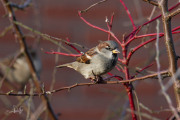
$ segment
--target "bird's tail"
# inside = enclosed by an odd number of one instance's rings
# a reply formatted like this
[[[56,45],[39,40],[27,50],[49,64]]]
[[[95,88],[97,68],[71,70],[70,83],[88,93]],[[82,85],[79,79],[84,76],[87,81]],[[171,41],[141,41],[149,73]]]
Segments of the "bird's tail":
[[[57,68],[61,68],[66,67],[72,68],[72,64],[71,63],[67,63],[65,64],[64,64],[56,66]]]

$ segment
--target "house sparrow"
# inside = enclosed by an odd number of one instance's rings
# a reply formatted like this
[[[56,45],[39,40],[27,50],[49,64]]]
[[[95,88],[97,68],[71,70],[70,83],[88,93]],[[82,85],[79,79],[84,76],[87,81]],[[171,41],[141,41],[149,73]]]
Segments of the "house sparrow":
[[[31,74],[30,69],[27,62],[25,57],[23,53],[16,53],[15,55],[11,56],[8,57],[1,60],[0,61],[0,70],[1,74],[0,79],[1,81],[1,77],[5,76],[7,81],[11,83],[17,83],[23,87],[24,87],[24,86],[29,79],[31,78]],[[29,49],[29,51],[33,61],[33,63],[38,74],[40,74],[41,69],[42,65],[41,66],[41,61],[38,55],[37,54],[37,50],[36,52],[33,48]]]
[[[57,66],[58,68],[67,67],[72,68],[77,71],[79,72],[87,79],[89,78],[95,81],[95,82],[99,82],[102,80],[101,75],[102,75],[110,71],[114,68],[116,64],[118,59],[117,54],[118,53],[120,53],[118,49],[118,44],[115,42],[111,40],[107,41],[105,41],[100,43],[95,47],[91,49],[84,54],[77,58],[75,62],[65,64]]]

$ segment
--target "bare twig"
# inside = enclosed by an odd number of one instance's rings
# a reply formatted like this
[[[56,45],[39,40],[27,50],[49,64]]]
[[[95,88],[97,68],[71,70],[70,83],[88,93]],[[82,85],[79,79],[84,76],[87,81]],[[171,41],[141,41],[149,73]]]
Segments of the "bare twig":
[[[110,31],[99,27],[94,25],[89,22],[84,18],[83,18],[81,13],[79,10],[78,14],[80,18],[81,19],[88,25],[93,28],[97,29],[106,33],[110,34],[118,43],[120,46],[122,44],[115,34],[114,33]]]
[[[139,118],[139,120],[142,120],[140,108],[139,104],[139,100],[137,94],[135,90],[133,90],[134,95],[136,100],[137,110],[137,114]]]
[[[175,11],[169,14],[167,17],[169,19],[175,16],[180,13],[180,8]]]
[[[166,83],[165,88],[166,91],[174,84],[175,80],[175,79],[171,77],[171,79],[168,79],[170,80]],[[179,78],[180,73],[180,69],[179,67],[175,75],[176,80],[178,76]]]
[[[27,113],[26,120],[29,120],[31,112],[31,111],[33,100],[31,95],[28,100],[27,106],[28,108],[27,109]],[[30,80],[30,86],[31,86],[30,90],[30,94],[32,94],[34,90],[34,85],[32,80]]]
[[[33,0],[27,0],[23,3],[25,4],[20,5],[10,2],[10,5],[15,8],[22,9],[22,10],[27,7],[29,6],[32,1]]]
[[[158,6],[159,5],[157,1],[153,0],[142,0],[156,6]]]
[[[156,44],[156,59],[157,67],[158,79],[162,92],[162,93],[164,96],[169,106],[173,113],[176,117],[178,119],[180,119],[176,110],[173,106],[172,102],[169,95],[166,93],[165,88],[163,84],[162,79],[160,73],[160,67],[159,52],[159,25],[160,23],[158,19],[157,22],[157,27],[156,25],[157,33],[157,38],[155,46]]]
[[[12,29],[12,27],[14,26],[10,25],[4,29],[0,34],[0,37],[3,37],[8,31]]]
[[[168,109],[164,109],[153,111],[155,110],[152,110],[143,104],[141,103],[139,103],[139,106],[143,109],[147,111],[152,114],[154,114],[152,113],[158,114],[162,112],[168,111],[168,112],[173,110]]]
[[[67,51],[64,47],[59,45],[59,41],[61,41],[65,43],[69,43],[68,44],[77,46],[82,48],[87,49],[87,47],[80,45],[80,44],[68,42],[67,40],[55,37],[51,36],[47,34],[41,33],[41,32],[31,28],[17,21],[13,21],[14,23],[24,28],[25,29],[26,29],[34,33],[43,37],[44,39],[49,41],[56,45],[60,46],[61,48]],[[56,40],[58,41],[55,41]]]
[[[116,81],[105,81],[102,83],[97,84],[95,83],[77,83],[73,85],[66,87],[61,87],[61,88],[50,91],[47,91],[39,93],[27,94],[29,93],[23,94],[24,93],[20,94],[13,93],[13,91],[11,92],[4,93],[0,93],[0,95],[16,96],[40,96],[45,94],[49,95],[47,94],[51,94],[64,90],[71,90],[73,88],[81,86],[89,86],[103,84],[115,84],[128,83],[137,81],[142,80],[148,79],[152,78],[152,79],[157,77],[157,73],[152,74],[148,75],[145,76],[132,79],[128,80]],[[169,72],[167,71],[163,71],[159,73],[163,76],[167,76],[166,77],[170,76]],[[116,77],[118,76],[113,76]]]
[[[141,70],[136,71],[136,74],[130,78],[133,78],[137,76],[137,75],[146,69],[152,66],[154,63],[151,63],[151,64],[145,67],[140,69]]]
[[[24,54],[25,56],[31,72],[31,74],[37,89],[39,93],[41,92],[39,80],[38,76],[35,69],[34,65],[32,61],[32,59],[28,50],[24,35],[23,34],[20,28],[17,24],[14,23],[14,21],[17,21],[14,13],[13,8],[9,3],[8,5],[9,1],[10,0],[2,0],[2,2],[6,11],[8,14],[9,15],[9,19],[11,23],[14,27],[16,33],[15,36],[19,41],[20,45],[20,51],[25,53]],[[45,93],[45,95],[42,96],[42,99],[45,104],[46,102],[47,107],[49,112],[48,112],[50,117],[55,120],[57,119],[55,114],[54,113],[54,112],[49,102],[48,98]]]
[[[50,90],[53,90],[56,79],[56,75],[57,69],[55,67],[52,74],[52,82],[50,86]],[[56,54],[55,57],[55,66],[57,66],[59,58],[58,54]],[[57,50],[58,49],[57,51],[60,52],[60,48],[58,46]],[[60,44],[60,43],[59,42],[59,44]]]
[[[141,116],[150,120],[160,120],[160,119],[152,116],[146,113],[142,113],[141,111],[140,115],[141,113]],[[127,111],[130,112],[132,111],[128,109]],[[137,114],[139,113],[135,111],[134,113]]]
[[[123,1],[124,0],[120,0],[121,3],[126,11],[127,14],[132,24],[133,28],[134,31],[136,29],[136,25],[134,24],[134,20],[133,20],[129,10]]]
[[[86,12],[93,7],[97,5],[107,1],[108,0],[102,0],[98,2],[93,4],[84,10],[80,11],[82,13]]]
[[[80,54],[69,54],[60,52],[56,52],[52,51],[50,52],[44,52],[47,54],[57,54],[67,56],[78,57],[82,55]]]
[[[46,110],[46,107],[44,103],[41,103],[37,109],[36,109],[34,113],[32,113],[29,120],[37,120],[40,115]]]
[[[150,21],[152,18],[154,14],[157,7],[155,6],[154,6],[149,17],[147,19]],[[150,24],[147,24],[147,25],[144,31],[145,31],[144,34],[147,34],[149,30]],[[145,37],[143,37],[142,40],[142,42],[145,42],[147,38]],[[144,47],[146,48],[148,46],[145,45]]]
[[[67,38],[66,39],[69,43],[65,42],[65,44],[69,46],[74,49],[74,50],[80,54],[82,54],[82,52],[74,46],[72,44],[68,44],[70,43],[70,40],[71,39]]]
[[[105,22],[107,22],[107,26],[110,32],[112,30],[112,25],[114,18],[114,14],[113,12],[111,16],[111,20],[110,23],[107,17],[106,18]],[[110,40],[111,36],[111,34],[109,32],[108,36],[108,40]]]
[[[138,28],[139,30],[139,27],[142,27],[153,22],[157,19],[163,16],[161,14],[156,17],[152,19],[151,20],[146,22],[142,25],[138,27],[137,28],[137,29],[132,31],[131,33],[126,36],[125,35],[125,40],[129,38],[133,33],[134,35],[135,30],[136,32]],[[170,8],[169,11],[170,11],[176,8],[180,5],[180,2]]]
[[[174,43],[171,31],[171,17],[169,17],[168,2],[168,0],[162,0],[159,2],[159,6],[162,12],[162,19],[164,31],[165,38],[165,42],[168,56],[169,68],[170,73],[172,74],[172,78],[175,79],[175,75],[178,67],[177,66],[176,51],[175,53]],[[175,80],[174,87],[174,92],[176,97],[177,107],[178,111],[180,111],[180,94],[178,92],[180,88],[180,80],[178,78]],[[178,118],[178,115],[177,116]]]

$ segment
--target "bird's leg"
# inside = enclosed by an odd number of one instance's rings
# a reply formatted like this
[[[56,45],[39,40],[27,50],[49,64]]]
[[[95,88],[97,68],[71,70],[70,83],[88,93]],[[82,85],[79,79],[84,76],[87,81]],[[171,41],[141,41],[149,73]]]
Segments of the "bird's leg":
[[[104,81],[102,77],[94,74],[93,70],[92,72],[94,76],[94,78],[91,78],[91,82],[92,80],[95,84],[104,83]]]
[[[102,83],[104,83],[104,81],[102,77],[100,76],[96,76],[96,80],[98,80],[96,82],[97,84]]]

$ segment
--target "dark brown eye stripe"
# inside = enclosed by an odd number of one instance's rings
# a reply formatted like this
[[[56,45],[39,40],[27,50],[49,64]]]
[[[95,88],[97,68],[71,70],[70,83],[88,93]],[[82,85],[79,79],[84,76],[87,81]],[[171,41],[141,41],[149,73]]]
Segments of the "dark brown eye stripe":
[[[98,49],[100,52],[102,48],[106,48],[106,46],[110,47],[108,43],[104,42],[103,42],[98,45]]]

